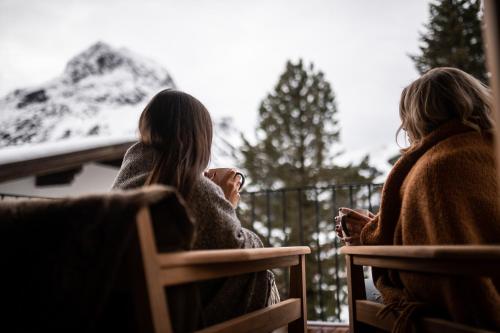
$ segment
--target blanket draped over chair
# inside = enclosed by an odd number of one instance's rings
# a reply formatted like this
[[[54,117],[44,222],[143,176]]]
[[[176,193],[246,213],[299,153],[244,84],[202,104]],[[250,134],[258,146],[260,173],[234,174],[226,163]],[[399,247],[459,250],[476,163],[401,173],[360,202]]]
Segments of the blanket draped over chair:
[[[391,172],[383,188],[380,213],[362,229],[361,239],[362,245],[433,245],[456,244],[500,244],[500,217],[494,153],[491,133],[480,133],[456,121],[452,121],[443,125],[425,138],[415,147],[404,153]],[[414,310],[418,310],[418,304],[424,303],[427,308],[441,313],[455,321],[500,330],[500,280],[490,278],[458,278],[373,269],[374,280],[386,303],[400,310],[403,316],[410,316]]]
[[[183,206],[183,202],[173,189],[161,186],[154,186],[146,189],[64,199],[6,200],[0,202],[0,290],[2,309],[0,327],[3,332],[132,332],[138,329],[134,320],[133,300],[131,293],[120,293],[121,289],[133,275],[127,276],[131,271],[126,268],[125,258],[136,235],[135,217],[140,207],[149,206],[165,218],[168,223],[154,223],[162,238],[157,241],[161,250],[189,249],[193,240],[193,226]],[[178,302],[170,304],[172,320],[177,331],[187,331],[195,328],[197,320],[184,315],[188,313],[196,314],[199,303],[196,298],[178,297]],[[195,295],[192,288],[176,287],[178,291],[185,291],[190,295]],[[140,271],[142,267],[135,267],[134,271]]]

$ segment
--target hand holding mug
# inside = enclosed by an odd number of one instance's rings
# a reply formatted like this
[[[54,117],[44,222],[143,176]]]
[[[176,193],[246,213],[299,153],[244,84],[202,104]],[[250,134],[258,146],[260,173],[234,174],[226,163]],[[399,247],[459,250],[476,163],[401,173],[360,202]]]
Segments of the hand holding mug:
[[[221,187],[227,200],[231,203],[234,208],[236,208],[238,204],[240,197],[239,192],[243,185],[244,185],[245,179],[242,173],[237,171],[236,169],[228,168],[218,168],[214,169],[210,169],[203,174],[210,179],[215,183]]]
[[[375,215],[367,210],[363,210],[357,209],[355,210],[343,207],[339,209],[339,215],[335,217],[336,226],[336,230],[338,237],[344,241],[348,245],[360,245],[360,234],[362,229],[367,223],[371,221],[374,216]]]

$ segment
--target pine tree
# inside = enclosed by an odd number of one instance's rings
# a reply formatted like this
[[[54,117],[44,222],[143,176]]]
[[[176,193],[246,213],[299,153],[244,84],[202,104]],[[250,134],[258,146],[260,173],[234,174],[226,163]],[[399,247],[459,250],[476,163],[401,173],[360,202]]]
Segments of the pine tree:
[[[288,61],[285,70],[273,91],[261,103],[259,111],[259,124],[256,132],[257,142],[254,146],[243,137],[244,144],[242,148],[243,160],[243,167],[247,172],[254,185],[261,188],[311,186],[323,183],[331,184],[339,182],[358,182],[369,181],[378,175],[376,170],[371,169],[368,165],[366,159],[357,166],[340,167],[334,165],[333,160],[336,155],[331,153],[333,145],[339,141],[339,127],[336,118],[337,111],[334,94],[331,87],[321,71],[316,71],[312,63],[306,68],[301,60],[296,64]],[[368,171],[366,177],[360,175],[360,169]]]
[[[421,54],[409,56],[415,63],[417,70],[422,74],[432,68],[445,66],[458,68],[467,72],[486,83],[488,78],[485,63],[485,58],[481,30],[481,25],[480,0],[438,0],[430,3],[430,21],[426,26],[427,32],[420,34],[421,49]]]
[[[314,68],[313,64],[306,66],[301,60],[296,63],[288,62],[273,91],[266,96],[260,106],[255,145],[244,139],[242,150],[242,166],[254,187],[264,191],[257,195],[241,198],[244,205],[240,205],[240,217],[244,225],[254,229],[266,242],[268,246],[307,245],[312,248],[314,255],[308,256],[307,274],[309,319],[334,320],[338,317],[337,294],[341,303],[345,302],[344,282],[335,280],[334,270],[345,267],[342,257],[335,251],[338,244],[334,236],[334,224],[331,219],[337,208],[334,202],[344,206],[356,199],[361,204],[364,194],[353,191],[335,192],[331,189],[319,190],[315,187],[333,184],[356,183],[370,183],[379,174],[378,170],[370,166],[367,156],[358,164],[343,166],[335,165],[334,160],[338,154],[332,153],[339,140],[340,127],[336,118],[337,112],[334,92],[322,72]],[[296,191],[272,193],[266,190],[279,188],[301,188]],[[320,233],[326,241],[320,243]],[[319,296],[320,289],[324,297]]]

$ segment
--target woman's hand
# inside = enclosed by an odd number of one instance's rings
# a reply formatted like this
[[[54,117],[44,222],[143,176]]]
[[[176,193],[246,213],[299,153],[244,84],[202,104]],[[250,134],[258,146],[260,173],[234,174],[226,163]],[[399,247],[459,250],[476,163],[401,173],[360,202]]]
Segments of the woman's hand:
[[[226,199],[230,202],[234,209],[236,208],[240,199],[239,191],[241,184],[241,177],[237,175],[237,170],[232,169],[223,175],[225,176],[220,180],[220,183],[215,183],[222,188]],[[209,172],[205,172],[205,176],[214,181],[215,174],[210,174]]]
[[[374,216],[374,214],[366,210],[367,215],[358,211],[347,208],[339,208],[339,215],[335,217],[336,227],[336,232],[339,238],[343,240],[347,245],[360,245],[360,234],[362,229],[367,223],[371,221]],[[341,224],[341,219],[343,218],[347,227],[349,231],[349,236],[344,235]]]

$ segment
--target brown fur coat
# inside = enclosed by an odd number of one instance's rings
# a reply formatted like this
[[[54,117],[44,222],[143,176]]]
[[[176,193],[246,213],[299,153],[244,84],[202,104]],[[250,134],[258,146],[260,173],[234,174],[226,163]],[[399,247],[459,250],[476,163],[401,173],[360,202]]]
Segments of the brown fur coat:
[[[384,186],[379,214],[362,229],[361,240],[363,245],[428,245],[451,244],[500,244],[500,215],[493,144],[491,134],[482,134],[456,121],[452,121],[443,125],[425,138],[416,146],[404,153],[391,172]],[[424,274],[374,270],[374,279],[377,287],[383,295],[385,303],[418,301],[433,305],[433,309],[455,321],[500,330],[500,279],[480,278],[452,278],[431,276]]]

